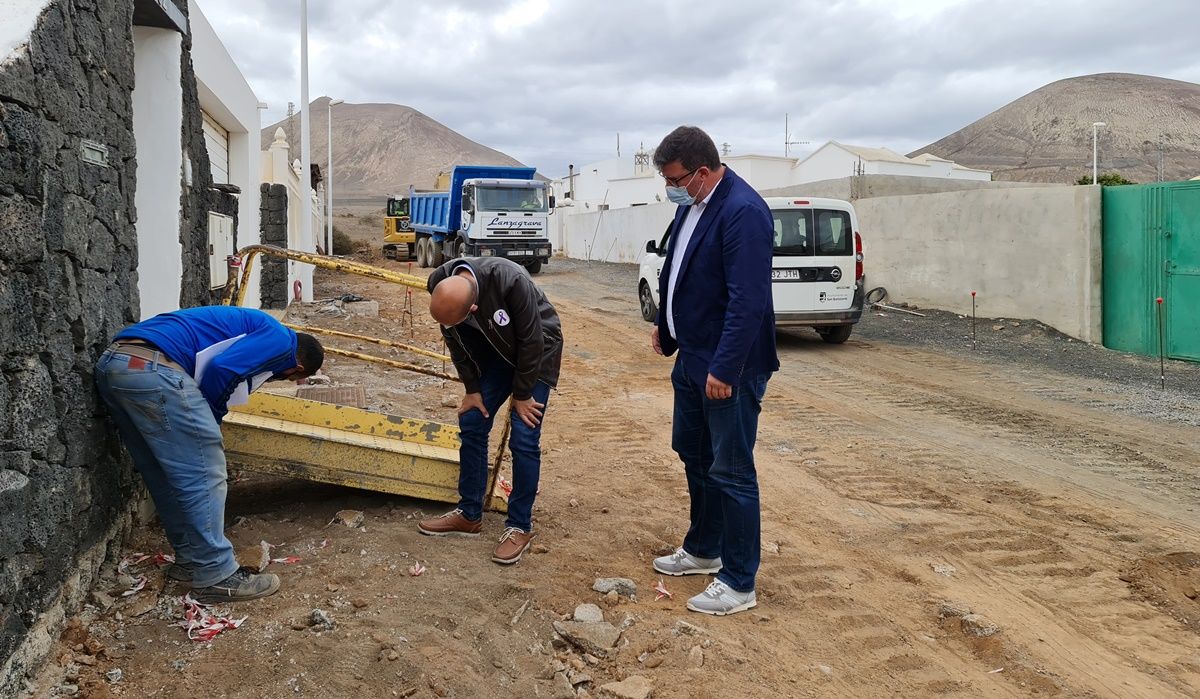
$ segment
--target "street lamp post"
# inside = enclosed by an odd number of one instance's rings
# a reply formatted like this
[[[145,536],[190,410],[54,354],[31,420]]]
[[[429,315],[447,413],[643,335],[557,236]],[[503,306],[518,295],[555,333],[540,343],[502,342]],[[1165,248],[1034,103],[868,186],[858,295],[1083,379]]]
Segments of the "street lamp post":
[[[1093,122],[1093,173],[1092,184],[1094,185],[1098,184],[1098,128],[1107,126],[1105,122]]]
[[[327,105],[327,171],[326,175],[327,185],[326,189],[327,201],[326,205],[327,233],[326,248],[329,254],[333,255],[333,180],[332,157],[332,131],[331,127],[332,117],[332,106],[343,103],[343,99],[331,99]]]
[[[300,180],[301,200],[300,232],[301,236],[300,245],[305,246],[311,245],[315,242],[312,229],[311,155],[308,85],[308,25],[307,0],[300,0],[301,26],[301,172]]]

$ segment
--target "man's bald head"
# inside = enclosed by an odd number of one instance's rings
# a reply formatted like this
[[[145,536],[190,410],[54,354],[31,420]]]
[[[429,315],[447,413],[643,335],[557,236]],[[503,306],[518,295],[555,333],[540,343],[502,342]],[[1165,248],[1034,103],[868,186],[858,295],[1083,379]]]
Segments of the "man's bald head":
[[[433,289],[430,304],[430,313],[434,320],[447,327],[456,325],[464,321],[470,313],[474,311],[478,293],[475,280],[466,273],[460,273],[448,277],[439,282]]]

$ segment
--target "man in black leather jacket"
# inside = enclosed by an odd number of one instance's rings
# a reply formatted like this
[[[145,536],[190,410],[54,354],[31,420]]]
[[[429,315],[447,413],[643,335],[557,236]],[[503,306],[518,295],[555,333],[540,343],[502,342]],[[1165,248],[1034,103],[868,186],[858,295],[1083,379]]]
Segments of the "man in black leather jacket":
[[[540,433],[549,392],[558,383],[563,343],[558,313],[520,265],[503,258],[460,258],[442,265],[429,276],[430,314],[439,323],[466,393],[458,410],[461,442],[460,453],[459,505],[444,515],[420,521],[419,532],[433,536],[478,536],[482,530],[482,510],[486,492],[488,460],[487,444],[495,413],[511,394],[512,410],[510,448],[513,455],[513,483],[506,526],[491,559],[499,564],[517,563],[533,539],[531,516],[540,473]]]

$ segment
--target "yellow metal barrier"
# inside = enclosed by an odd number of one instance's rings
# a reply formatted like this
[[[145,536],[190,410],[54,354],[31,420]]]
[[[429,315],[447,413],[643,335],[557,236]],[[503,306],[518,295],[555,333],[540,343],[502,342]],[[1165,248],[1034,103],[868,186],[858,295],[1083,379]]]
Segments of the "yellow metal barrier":
[[[345,272],[396,283],[423,290],[427,290],[427,280],[421,277],[392,271],[366,264],[317,254],[265,245],[249,245],[237,252],[243,267],[239,282],[236,287],[229,287],[226,291],[225,304],[241,306],[244,302],[255,256],[263,254],[311,264],[315,266]]]
[[[222,428],[228,461],[233,465],[265,473],[451,503],[457,502],[459,428],[423,420],[404,418],[356,408],[257,392],[247,405],[235,407],[226,415]],[[507,511],[505,499],[493,495],[487,504],[492,510]],[[494,466],[489,465],[489,484],[494,486],[499,453]]]

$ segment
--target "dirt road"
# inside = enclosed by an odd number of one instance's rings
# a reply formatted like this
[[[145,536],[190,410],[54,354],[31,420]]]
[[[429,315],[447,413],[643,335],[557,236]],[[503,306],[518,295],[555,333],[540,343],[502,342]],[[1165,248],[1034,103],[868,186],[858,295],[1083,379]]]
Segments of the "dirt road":
[[[91,636],[117,652],[80,672],[84,694],[165,697],[556,696],[555,664],[561,662],[593,697],[604,684],[638,674],[652,679],[655,697],[844,697],[939,696],[1190,697],[1200,691],[1200,429],[1178,422],[1131,416],[1096,380],[870,340],[829,347],[803,331],[780,334],[781,370],[768,385],[757,453],[763,500],[763,557],[757,610],[721,620],[688,613],[683,602],[708,582],[701,578],[666,579],[674,598],[655,601],[650,559],[677,546],[686,527],[687,495],[681,467],[670,449],[670,362],[651,354],[628,267],[554,262],[539,279],[563,316],[567,340],[562,385],[549,404],[541,494],[535,514],[539,549],[512,570],[487,561],[502,519],[488,514],[483,540],[447,542],[418,536],[413,519],[443,509],[433,504],[303,483],[250,477],[232,485],[228,516],[245,518],[230,533],[241,542],[272,541],[279,555],[299,555],[299,564],[275,567],[285,581],[281,594],[237,608],[247,623],[207,644],[191,643],[171,624],[173,587],[164,588],[157,607],[140,616],[91,613]],[[327,371],[339,383],[366,383],[372,404],[402,414],[452,418],[442,401],[454,388],[341,360]],[[614,656],[591,663],[551,645],[552,625],[582,602],[600,603],[609,622],[628,623]],[[415,331],[403,325],[404,296],[374,282],[323,280],[318,296],[353,291],[382,302],[380,320],[330,318],[327,324],[437,342],[420,297]],[[638,583],[637,599],[608,607],[591,588],[595,577],[626,576]],[[327,524],[335,511],[350,507],[366,512],[364,531]],[[305,622],[315,607],[330,612],[337,627],[323,633]],[[134,548],[162,548],[162,538],[153,527],[137,531]],[[122,681],[109,685],[102,672],[122,667]],[[416,559],[429,568],[420,578],[405,572]]]

